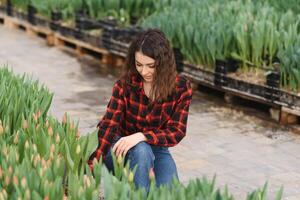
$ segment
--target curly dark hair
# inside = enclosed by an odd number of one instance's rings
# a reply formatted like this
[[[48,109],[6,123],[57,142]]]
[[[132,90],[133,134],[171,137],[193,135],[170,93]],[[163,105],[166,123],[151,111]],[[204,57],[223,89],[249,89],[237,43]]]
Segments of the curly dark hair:
[[[132,42],[127,55],[126,62],[122,79],[125,83],[129,82],[132,75],[140,75],[136,69],[135,62],[135,53],[140,52],[145,55],[155,60],[155,71],[153,79],[153,83],[152,88],[150,92],[150,99],[154,101],[161,102],[167,100],[167,97],[172,94],[175,88],[175,81],[177,73],[174,54],[169,41],[163,32],[157,29],[149,29],[138,34]]]

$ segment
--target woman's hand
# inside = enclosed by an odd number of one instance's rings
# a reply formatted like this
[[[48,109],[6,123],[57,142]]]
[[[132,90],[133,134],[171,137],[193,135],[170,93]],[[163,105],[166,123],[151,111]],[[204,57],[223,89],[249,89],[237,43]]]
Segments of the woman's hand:
[[[126,153],[127,155],[128,150],[135,146],[137,144],[142,141],[146,141],[146,138],[143,133],[139,132],[128,136],[122,137],[120,138],[114,146],[112,150],[114,150],[113,151],[117,157],[121,156],[125,157]]]

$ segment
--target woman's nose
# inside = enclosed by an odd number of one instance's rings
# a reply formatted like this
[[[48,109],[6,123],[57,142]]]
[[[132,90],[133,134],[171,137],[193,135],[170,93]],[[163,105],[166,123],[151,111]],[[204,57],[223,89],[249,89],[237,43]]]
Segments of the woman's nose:
[[[147,67],[145,66],[143,66],[141,72],[142,75],[146,75],[148,71]]]

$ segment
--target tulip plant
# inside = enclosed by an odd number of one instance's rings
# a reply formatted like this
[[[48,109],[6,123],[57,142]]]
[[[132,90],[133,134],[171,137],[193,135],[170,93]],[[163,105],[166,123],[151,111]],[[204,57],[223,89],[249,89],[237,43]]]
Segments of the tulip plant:
[[[93,19],[101,19],[109,17],[116,18],[119,23],[119,25],[126,26],[130,25],[131,21],[135,18],[140,19],[147,16],[155,11],[155,10],[160,9],[168,2],[160,2],[156,3],[156,1],[152,0],[129,0],[125,1],[121,0],[108,0],[110,1],[102,0],[87,0],[86,2],[88,9],[89,16]]]
[[[278,11],[281,12],[285,12],[289,10],[291,10],[295,13],[300,13],[300,5],[298,0],[256,0],[254,1],[262,2],[266,2],[273,7]]]
[[[94,179],[86,163],[86,161],[90,153],[87,149],[89,141],[89,137],[81,138],[77,126],[65,115],[62,122],[59,122],[55,119],[46,115],[53,95],[44,87],[39,86],[38,82],[34,82],[24,76],[20,77],[16,77],[6,68],[0,69],[1,89],[0,143],[1,148],[0,157],[0,199],[19,199],[62,199],[67,194],[75,199],[98,199],[97,191],[100,183],[101,171],[100,164],[95,163],[95,167]]]
[[[13,6],[22,11],[26,12],[27,10],[27,4],[28,6],[31,0],[11,0]]]
[[[300,35],[299,35],[294,43],[292,43],[289,45],[284,49],[280,51],[278,56],[281,62],[281,71],[280,71],[282,75],[282,84],[283,86],[288,88],[288,89],[296,92],[300,90],[300,64],[299,66],[300,60]]]
[[[40,118],[43,120],[45,119],[52,100],[53,95],[44,86],[40,86],[37,82],[32,82],[32,80],[24,76],[19,78],[15,78],[13,74],[9,70],[1,70],[0,79],[0,92],[1,90],[0,103],[1,107],[0,118],[7,126],[10,135],[14,134],[14,131],[21,127],[23,121],[30,117],[34,117],[35,119]]]
[[[300,34],[299,24],[300,22],[300,16],[289,10],[284,12],[280,12],[270,4],[259,0],[255,1],[245,0],[228,0],[226,4],[219,0],[209,0],[197,1],[191,0],[184,2],[177,0],[173,0],[169,6],[151,15],[142,21],[141,25],[145,28],[151,28],[155,27],[163,30],[171,41],[174,47],[180,48],[186,61],[213,70],[216,60],[229,60],[233,59],[239,62],[241,70],[246,72],[258,69],[263,69],[274,70],[276,66],[273,63],[279,58],[279,52],[285,51],[287,47],[292,49],[291,45]],[[281,74],[284,80],[289,79],[286,77],[297,77],[298,71],[295,67],[291,70],[286,69],[286,64],[280,66]],[[293,60],[296,66],[300,66],[300,62],[291,54],[285,53],[286,59]],[[293,90],[297,90],[296,85],[300,83],[297,81],[289,87]],[[169,19],[177,19],[170,23]],[[286,81],[281,82],[288,84]],[[276,2],[277,0],[271,1]]]

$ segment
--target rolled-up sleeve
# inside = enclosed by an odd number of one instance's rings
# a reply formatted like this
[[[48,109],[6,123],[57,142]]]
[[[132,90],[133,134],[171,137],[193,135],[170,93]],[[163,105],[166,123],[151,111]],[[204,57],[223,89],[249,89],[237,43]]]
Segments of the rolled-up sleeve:
[[[179,93],[181,93],[179,98],[176,103],[175,110],[171,117],[166,124],[163,129],[157,129],[146,131],[143,132],[143,133],[147,139],[147,143],[154,145],[163,146],[170,146],[168,147],[174,146],[177,144],[185,137],[190,104],[192,99],[192,94],[193,94],[190,82],[186,82],[186,87]]]

